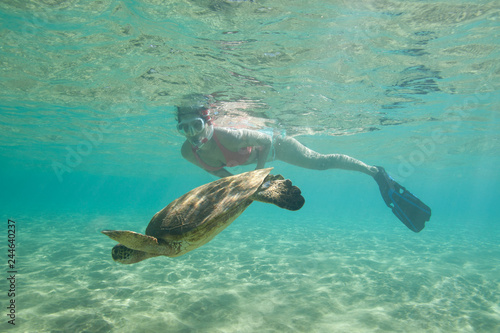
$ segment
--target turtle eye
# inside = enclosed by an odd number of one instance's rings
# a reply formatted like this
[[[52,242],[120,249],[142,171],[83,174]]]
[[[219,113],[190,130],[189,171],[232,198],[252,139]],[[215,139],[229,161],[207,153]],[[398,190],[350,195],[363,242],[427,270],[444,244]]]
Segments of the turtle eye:
[[[119,250],[115,248],[113,248],[112,251],[112,258],[115,260],[120,259],[119,252]]]

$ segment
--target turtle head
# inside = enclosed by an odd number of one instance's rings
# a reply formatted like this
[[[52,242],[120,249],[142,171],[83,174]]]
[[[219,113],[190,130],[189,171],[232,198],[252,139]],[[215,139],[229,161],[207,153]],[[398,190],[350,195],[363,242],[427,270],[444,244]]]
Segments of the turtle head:
[[[147,253],[142,251],[131,249],[121,244],[116,244],[112,249],[112,257],[114,261],[124,264],[131,264],[139,262],[148,258],[157,256],[158,255]]]

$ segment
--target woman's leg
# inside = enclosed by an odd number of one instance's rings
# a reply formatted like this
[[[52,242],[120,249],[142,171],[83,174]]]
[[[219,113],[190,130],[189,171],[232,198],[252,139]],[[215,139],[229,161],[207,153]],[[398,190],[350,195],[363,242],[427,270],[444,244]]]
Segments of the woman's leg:
[[[333,169],[337,168],[346,170],[357,171],[373,176],[377,173],[378,169],[374,166],[370,166],[358,160],[346,155],[340,154],[321,154],[306,147],[293,138],[280,136],[276,136],[274,139],[274,146],[276,154],[276,159],[304,168],[320,170]]]

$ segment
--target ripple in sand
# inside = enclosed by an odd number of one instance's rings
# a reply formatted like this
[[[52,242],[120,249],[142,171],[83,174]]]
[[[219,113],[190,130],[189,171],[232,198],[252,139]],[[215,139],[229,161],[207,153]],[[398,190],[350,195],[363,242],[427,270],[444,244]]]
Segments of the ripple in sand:
[[[143,231],[144,226],[137,227],[137,221],[143,217],[80,217],[72,218],[71,225],[63,218],[37,221],[37,232],[24,233],[20,250],[21,273],[19,277],[19,327],[25,331],[53,332],[76,331],[109,332],[137,331],[202,332],[271,332],[302,331],[323,332],[422,331],[433,332],[462,331],[491,332],[500,329],[498,261],[499,249],[464,236],[459,240],[450,240],[443,234],[424,233],[416,237],[410,237],[406,230],[382,231],[349,230],[330,226],[328,221],[294,221],[297,227],[269,226],[259,221],[244,217],[203,248],[179,258],[154,258],[139,264],[128,266],[116,264],[109,258],[113,242],[97,232],[102,228],[115,227],[118,220],[124,228]]]

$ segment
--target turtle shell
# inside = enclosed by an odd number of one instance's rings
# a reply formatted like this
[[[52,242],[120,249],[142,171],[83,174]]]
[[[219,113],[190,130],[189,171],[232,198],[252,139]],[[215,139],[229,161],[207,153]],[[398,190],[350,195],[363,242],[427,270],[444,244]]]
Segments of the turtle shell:
[[[181,236],[199,227],[206,225],[212,221],[222,219],[229,220],[235,215],[240,214],[246,207],[252,203],[251,197],[258,189],[273,168],[268,168],[248,172],[220,179],[210,183],[201,186],[190,191],[172,202],[167,206],[156,214],[151,220],[146,230],[146,235],[162,238],[173,236]]]

